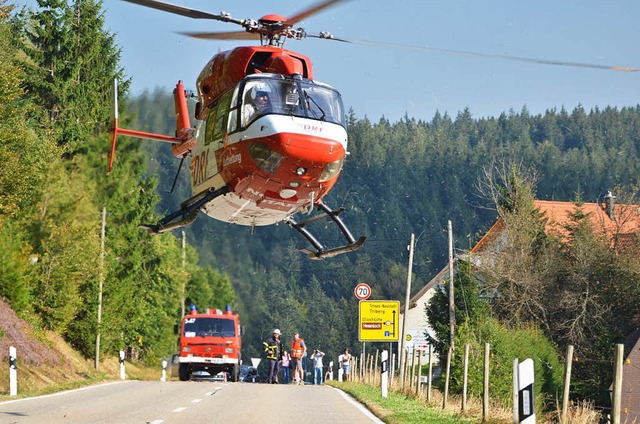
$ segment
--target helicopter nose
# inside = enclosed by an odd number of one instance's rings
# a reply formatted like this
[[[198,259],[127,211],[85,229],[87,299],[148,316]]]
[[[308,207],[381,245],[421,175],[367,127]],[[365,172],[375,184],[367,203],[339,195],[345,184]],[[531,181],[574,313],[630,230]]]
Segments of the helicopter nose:
[[[303,137],[291,137],[284,140],[282,144],[284,156],[296,158],[300,161],[315,163],[322,163],[326,164],[334,162],[344,157],[346,153],[342,144],[338,141],[325,139],[317,137],[305,136]]]

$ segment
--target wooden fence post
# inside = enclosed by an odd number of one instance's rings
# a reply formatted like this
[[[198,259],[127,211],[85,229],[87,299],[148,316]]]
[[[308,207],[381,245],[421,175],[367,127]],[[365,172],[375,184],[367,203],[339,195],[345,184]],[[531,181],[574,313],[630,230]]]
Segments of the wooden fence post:
[[[396,356],[395,352],[394,354],[392,349],[390,349],[389,352],[391,356],[391,362],[389,376],[389,387],[393,387],[394,386],[395,374],[395,361]]]
[[[571,377],[573,354],[574,345],[567,345],[567,351],[565,361],[565,374],[563,392],[561,423],[565,423],[567,419],[567,415],[569,402],[569,398]]]
[[[623,344],[616,344],[615,348],[614,363],[614,375],[612,400],[611,424],[620,424],[622,390],[624,346]]]
[[[418,349],[418,366],[417,370],[416,389],[416,396],[419,396],[421,393],[421,387],[422,389],[421,381],[422,373],[421,375],[422,360],[421,362],[422,355],[422,351]]]
[[[415,363],[416,351],[415,348],[412,352],[411,365],[410,378],[409,383],[409,387],[410,391],[413,388],[415,381],[414,382],[415,372]]]
[[[447,405],[448,399],[450,372],[451,362],[453,351],[451,347],[449,347],[448,353],[447,355],[446,370],[445,385],[443,397],[443,402],[442,409],[445,409]]]
[[[379,383],[378,367],[379,351],[377,348],[376,351],[375,360],[374,365],[375,363],[374,370],[374,384],[377,386]]]
[[[369,358],[369,383],[372,384],[373,384],[374,375],[373,374],[374,359],[374,355],[370,353]]]
[[[405,358],[403,366],[403,374],[401,387],[403,391],[406,387],[406,385],[408,377],[408,368],[409,370],[408,361],[408,351],[405,351]]]
[[[461,407],[463,412],[466,412],[467,408],[467,402],[468,380],[468,368],[469,352],[470,346],[467,342],[464,346],[463,370],[463,384],[462,403]]]
[[[433,351],[431,346],[429,346],[429,357],[428,376],[428,380],[427,401],[431,403],[432,387],[432,364],[433,366],[432,359],[432,351]]]

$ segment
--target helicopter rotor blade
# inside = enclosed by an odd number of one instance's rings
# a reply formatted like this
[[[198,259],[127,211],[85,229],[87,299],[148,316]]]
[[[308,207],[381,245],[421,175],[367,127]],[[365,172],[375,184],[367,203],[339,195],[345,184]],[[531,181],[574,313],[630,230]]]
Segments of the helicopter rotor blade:
[[[179,34],[193,38],[202,39],[234,40],[251,40],[260,39],[261,35],[259,32],[234,31],[232,32],[179,32]]]
[[[352,41],[345,39],[336,37],[331,34],[332,33],[326,32],[321,32],[318,34],[310,34],[306,33],[305,36],[309,38],[313,38],[326,39],[347,43],[353,43]]]
[[[479,57],[531,63],[546,65],[550,65],[596,69],[624,72],[639,72],[640,68],[636,67],[587,63],[569,61],[557,60],[500,54],[484,53],[480,52],[440,48],[434,47],[398,44],[394,43],[359,40],[338,38],[328,33],[321,33],[317,35],[308,34],[307,37],[326,39],[348,43],[368,46],[431,52]]]
[[[122,0],[127,2],[171,13],[195,19],[210,19],[242,25],[244,24],[244,20],[240,20],[232,18],[228,15],[221,14],[219,15],[194,9],[168,3],[156,0]]]
[[[283,24],[291,26],[305,19],[322,11],[338,3],[343,2],[349,0],[324,0],[300,12],[293,16],[288,18]]]

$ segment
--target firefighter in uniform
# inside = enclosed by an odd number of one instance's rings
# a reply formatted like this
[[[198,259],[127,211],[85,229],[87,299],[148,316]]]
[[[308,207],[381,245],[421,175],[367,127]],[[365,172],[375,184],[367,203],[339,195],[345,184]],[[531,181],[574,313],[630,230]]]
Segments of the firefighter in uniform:
[[[269,369],[268,382],[272,384],[278,384],[279,362],[281,358],[283,350],[281,340],[280,342],[281,333],[279,329],[274,329],[271,337],[263,342],[264,351],[269,362]]]
[[[299,333],[295,332],[291,345],[291,364],[293,369],[293,373],[294,379],[295,384],[303,384],[304,380],[302,365],[302,359],[306,353],[306,346],[303,339],[299,337]]]

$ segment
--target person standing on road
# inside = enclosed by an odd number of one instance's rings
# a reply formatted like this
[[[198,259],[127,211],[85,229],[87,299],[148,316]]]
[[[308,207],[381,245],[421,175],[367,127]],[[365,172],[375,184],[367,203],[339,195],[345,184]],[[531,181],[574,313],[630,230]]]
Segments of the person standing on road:
[[[350,363],[351,357],[349,348],[344,349],[344,353],[339,356],[339,366],[342,368],[343,372],[343,378],[344,382],[349,380],[350,368]]]
[[[291,364],[293,371],[293,376],[295,384],[304,384],[304,376],[302,368],[302,359],[306,354],[306,346],[303,339],[300,337],[298,332],[295,332],[293,338],[291,345]]]
[[[274,329],[271,337],[263,342],[264,347],[264,351],[269,362],[269,369],[268,382],[272,384],[278,384],[278,367],[282,352],[282,343],[280,340],[281,333],[279,329]]]
[[[322,358],[326,354],[316,349],[311,357],[313,359],[314,367],[314,385],[322,385],[323,381],[323,365]]]
[[[285,384],[289,384],[291,379],[290,370],[290,364],[291,358],[288,352],[284,350],[280,363],[282,371],[282,383]]]

